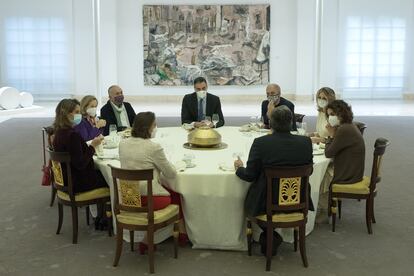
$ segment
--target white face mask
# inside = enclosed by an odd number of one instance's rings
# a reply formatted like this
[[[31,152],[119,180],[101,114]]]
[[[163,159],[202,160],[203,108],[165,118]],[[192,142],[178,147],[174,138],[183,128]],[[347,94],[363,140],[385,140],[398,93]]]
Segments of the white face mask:
[[[329,116],[328,119],[329,124],[333,127],[338,126],[340,124],[339,120],[337,116]]]
[[[317,99],[317,103],[320,108],[325,108],[328,104],[327,100],[321,99]]]
[[[204,99],[206,97],[207,91],[205,90],[199,90],[201,91],[196,91],[198,97],[202,99]]]
[[[151,138],[155,138],[157,130],[157,126],[152,130],[151,134]]]
[[[93,108],[88,108],[86,111],[89,116],[94,117],[96,116],[96,112],[97,108],[95,107]]]

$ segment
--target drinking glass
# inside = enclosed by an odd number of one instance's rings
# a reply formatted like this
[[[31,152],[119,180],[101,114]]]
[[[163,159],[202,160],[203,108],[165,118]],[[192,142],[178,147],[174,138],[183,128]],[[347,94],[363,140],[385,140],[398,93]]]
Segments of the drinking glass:
[[[211,116],[205,116],[205,120],[204,120],[208,127],[209,126],[210,126],[212,119],[211,121]]]
[[[219,121],[219,115],[217,114],[213,114],[212,119],[212,121],[214,125],[215,128],[216,126],[216,125]]]
[[[109,135],[112,136],[116,135],[117,133],[117,126],[115,124],[111,124],[109,127]]]

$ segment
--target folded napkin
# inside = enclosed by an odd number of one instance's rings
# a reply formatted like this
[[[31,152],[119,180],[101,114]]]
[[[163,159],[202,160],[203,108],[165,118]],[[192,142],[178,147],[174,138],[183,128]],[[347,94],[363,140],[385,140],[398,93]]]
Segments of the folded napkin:
[[[219,169],[223,170],[224,171],[235,171],[234,164],[233,160],[232,162],[228,161],[229,162],[221,162],[219,165]]]
[[[102,154],[97,154],[97,157],[100,159],[119,159],[119,154],[117,153],[109,153],[105,152]]]

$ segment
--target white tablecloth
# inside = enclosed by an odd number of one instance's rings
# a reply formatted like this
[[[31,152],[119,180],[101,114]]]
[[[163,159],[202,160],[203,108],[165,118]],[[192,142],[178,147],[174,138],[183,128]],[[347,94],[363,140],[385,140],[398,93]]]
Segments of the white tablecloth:
[[[187,140],[187,131],[179,127],[158,128],[157,137],[153,139],[163,146],[168,159],[173,163],[182,159],[184,155],[190,153],[194,154],[196,167],[187,169],[183,172],[179,172],[176,179],[168,181],[167,185],[172,189],[182,195],[182,201],[187,233],[195,248],[209,248],[229,250],[246,250],[245,219],[243,209],[245,197],[250,183],[241,180],[236,176],[234,171],[224,171],[218,168],[220,163],[225,162],[230,165],[234,159],[233,155],[240,155],[241,159],[246,163],[253,139],[265,134],[256,132],[241,133],[238,127],[223,127],[216,130],[222,135],[222,142],[227,143],[229,148],[218,150],[192,150],[186,149],[182,146]],[[314,171],[310,178],[311,190],[311,195],[315,208],[318,204],[319,194],[319,187],[329,162],[323,155],[314,155]],[[112,180],[110,169],[106,164],[111,164],[115,166],[120,166],[119,160],[106,160],[96,159],[96,165],[103,174],[111,189],[111,198],[113,194]],[[315,212],[309,212],[306,233],[310,233],[314,228]],[[285,241],[292,241],[292,230],[284,230],[279,232]],[[156,242],[165,239],[171,232],[171,228],[166,230],[164,234],[159,233]],[[109,152],[115,150],[105,150]]]

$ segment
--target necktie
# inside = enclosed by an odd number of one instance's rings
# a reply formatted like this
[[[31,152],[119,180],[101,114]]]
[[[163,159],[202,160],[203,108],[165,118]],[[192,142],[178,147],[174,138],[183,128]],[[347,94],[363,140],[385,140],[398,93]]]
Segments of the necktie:
[[[198,121],[200,121],[204,120],[203,104],[203,99],[200,99],[198,109]]]

